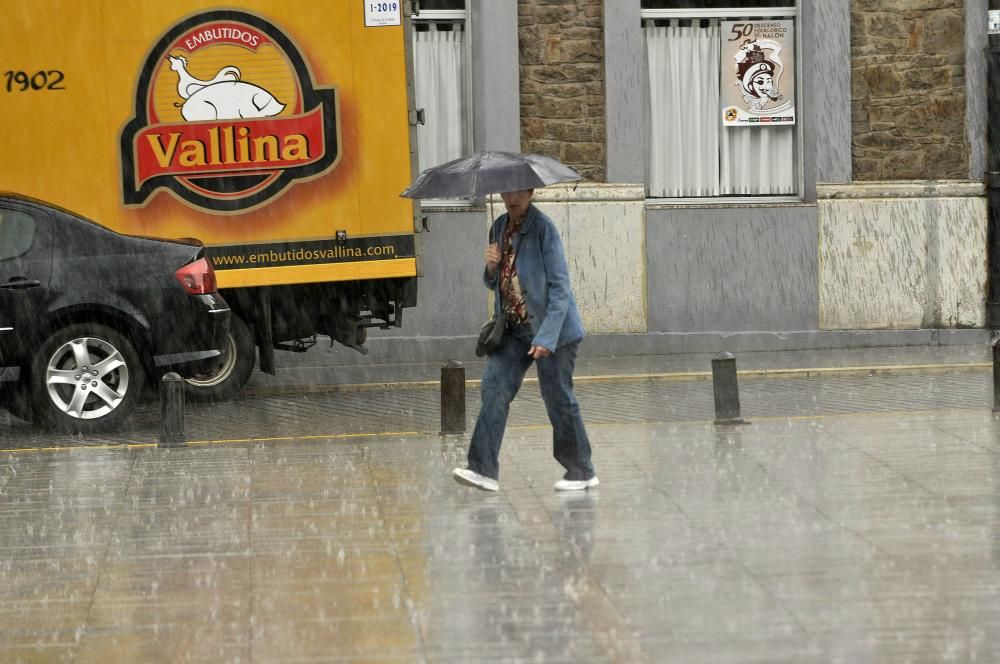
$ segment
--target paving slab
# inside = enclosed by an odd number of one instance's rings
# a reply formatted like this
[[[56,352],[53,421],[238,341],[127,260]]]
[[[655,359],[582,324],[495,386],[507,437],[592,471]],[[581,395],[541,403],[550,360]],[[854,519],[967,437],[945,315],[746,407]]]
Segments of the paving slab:
[[[1000,657],[1000,460],[996,445],[1000,424],[987,409],[860,413],[762,419],[748,426],[720,428],[708,422],[620,422],[591,428],[600,487],[580,494],[556,494],[550,485],[560,475],[551,455],[551,434],[543,425],[516,425],[507,436],[502,457],[501,493],[491,494],[455,484],[448,473],[464,456],[465,437],[415,433],[380,437],[338,437],[219,442],[177,449],[118,445],[4,452],[0,458],[8,471],[0,488],[0,632],[0,660],[141,661],[529,661],[660,662],[997,661]]]
[[[52,435],[0,413],[0,661],[85,661],[716,662],[1000,661],[1000,422],[993,413],[990,367],[954,347],[916,364],[858,366],[858,356],[837,355],[849,371],[793,371],[787,358],[739,382],[746,426],[715,426],[710,380],[678,371],[595,375],[577,387],[602,485],[577,495],[552,491],[559,472],[537,386],[527,385],[515,402],[501,458],[501,492],[488,494],[453,482],[449,470],[464,463],[466,436],[440,436],[438,390],[422,385],[249,393],[227,404],[188,404],[189,446],[158,449],[155,403],[143,408],[124,430],[91,437]],[[467,389],[469,425],[478,407],[477,389]]]

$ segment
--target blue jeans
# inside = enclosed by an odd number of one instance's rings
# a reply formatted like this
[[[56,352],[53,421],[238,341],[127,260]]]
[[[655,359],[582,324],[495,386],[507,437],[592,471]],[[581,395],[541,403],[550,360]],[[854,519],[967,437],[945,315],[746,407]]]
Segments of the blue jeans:
[[[573,389],[572,379],[579,342],[560,347],[551,356],[534,361],[528,354],[531,338],[530,328],[526,327],[506,331],[500,347],[489,356],[481,384],[481,407],[473,433],[468,455],[468,468],[480,474],[495,479],[499,477],[499,455],[511,403],[519,390],[525,374],[532,362],[536,362],[540,389],[553,430],[553,452],[555,459],[567,470],[563,478],[573,480],[590,480],[595,474],[591,461],[591,448]]]

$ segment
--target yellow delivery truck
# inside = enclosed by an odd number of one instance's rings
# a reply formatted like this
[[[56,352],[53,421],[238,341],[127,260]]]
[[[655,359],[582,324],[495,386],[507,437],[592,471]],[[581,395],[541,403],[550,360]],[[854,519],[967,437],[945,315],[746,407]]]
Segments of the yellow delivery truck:
[[[403,308],[416,306],[420,253],[414,204],[398,196],[411,180],[415,161],[407,2],[363,0],[230,0],[222,5],[196,0],[153,2],[134,0],[36,0],[5,3],[0,37],[0,189],[47,201],[129,235],[200,239],[214,267],[219,288],[233,311],[229,344],[216,369],[190,379],[190,389],[203,396],[224,397],[235,393],[251,376],[259,348],[260,369],[274,372],[274,349],[305,351],[321,334],[364,353],[367,327],[400,326]]]

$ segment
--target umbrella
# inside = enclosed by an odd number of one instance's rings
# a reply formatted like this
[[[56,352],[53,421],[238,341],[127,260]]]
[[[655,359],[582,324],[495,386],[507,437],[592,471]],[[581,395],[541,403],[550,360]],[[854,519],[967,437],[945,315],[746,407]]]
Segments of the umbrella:
[[[402,197],[418,199],[431,198],[479,198],[489,194],[540,188],[554,183],[581,180],[581,176],[572,169],[554,159],[540,155],[503,152],[488,150],[424,170],[405,191],[401,192]]]

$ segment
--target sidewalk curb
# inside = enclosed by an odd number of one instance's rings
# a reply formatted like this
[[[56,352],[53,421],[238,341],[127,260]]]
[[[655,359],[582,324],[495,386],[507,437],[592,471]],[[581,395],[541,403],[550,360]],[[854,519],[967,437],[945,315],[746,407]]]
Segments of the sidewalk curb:
[[[929,373],[972,372],[992,370],[992,363],[949,363],[951,364],[895,365],[761,369],[738,370],[738,378],[751,379],[780,378],[857,377],[884,376]],[[360,383],[295,385],[246,388],[241,395],[250,397],[326,393],[431,389],[440,387],[440,382],[435,380],[407,381]],[[666,382],[701,381],[712,380],[712,371],[631,374],[613,374],[573,377],[574,385],[651,381]],[[482,379],[470,379],[465,382],[467,387],[479,387]],[[538,378],[526,378],[524,383],[537,383]]]

